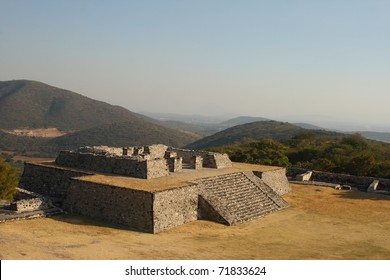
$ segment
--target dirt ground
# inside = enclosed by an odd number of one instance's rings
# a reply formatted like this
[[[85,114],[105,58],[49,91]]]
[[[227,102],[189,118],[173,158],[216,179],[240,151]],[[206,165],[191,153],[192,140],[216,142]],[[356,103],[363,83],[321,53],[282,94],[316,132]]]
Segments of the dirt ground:
[[[37,129],[27,128],[25,129],[4,130],[3,131],[5,132],[13,135],[22,136],[36,137],[49,138],[54,138],[62,136],[67,134],[70,132],[61,131],[56,128],[39,128]]]
[[[0,224],[0,259],[277,259],[390,259],[390,196],[343,191],[338,191],[324,187],[292,185],[293,192],[284,197],[290,204],[289,208],[237,226],[230,227],[207,221],[196,221],[156,235],[131,231],[93,220],[78,216],[63,215],[50,218],[25,221],[11,222]]]

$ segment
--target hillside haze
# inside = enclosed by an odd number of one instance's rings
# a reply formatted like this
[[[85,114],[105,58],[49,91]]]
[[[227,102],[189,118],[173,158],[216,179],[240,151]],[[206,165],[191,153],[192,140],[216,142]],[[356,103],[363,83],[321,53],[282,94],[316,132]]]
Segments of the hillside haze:
[[[93,127],[99,125],[138,119],[135,114],[124,108],[119,106],[114,106],[104,102],[98,101],[70,91],[54,87],[40,82],[24,80],[17,80],[13,81],[0,82],[0,113],[2,117],[0,120],[0,128],[5,129],[13,129],[26,127],[31,128],[55,127],[61,130],[80,130]]]
[[[30,147],[39,152],[45,150],[55,152],[65,147],[74,148],[83,145],[131,145],[161,143],[169,145],[180,146],[190,143],[199,138],[192,134],[161,126],[156,121],[144,116],[132,112],[120,106],[114,106],[104,102],[98,101],[70,91],[54,87],[40,82],[23,80],[0,82],[0,131],[1,149],[29,151]],[[54,128],[69,133],[63,136],[46,140],[24,136],[11,135],[10,132],[20,129],[39,129],[41,128]]]
[[[290,138],[297,135],[305,133],[312,133],[320,135],[335,135],[339,133],[320,130],[309,130],[289,123],[274,121],[259,121],[240,125],[239,125],[226,129],[215,134],[196,141],[186,146],[186,148],[199,149],[210,147],[216,147],[233,144],[248,139],[256,140],[268,138],[269,139],[278,140]]]

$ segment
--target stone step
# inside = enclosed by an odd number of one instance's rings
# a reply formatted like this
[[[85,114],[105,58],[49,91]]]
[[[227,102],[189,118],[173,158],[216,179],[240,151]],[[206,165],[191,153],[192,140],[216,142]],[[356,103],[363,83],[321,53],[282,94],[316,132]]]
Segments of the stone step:
[[[284,207],[283,200],[281,197],[277,204],[272,198],[278,198],[278,195],[270,188],[266,184],[262,185],[262,181],[259,182],[250,180],[245,173],[237,173],[218,176],[220,177],[202,180],[202,184],[204,184],[207,190],[207,194],[211,202],[215,204],[216,208],[228,223],[233,224],[239,223],[265,215]]]
[[[243,207],[238,207],[236,208],[236,212],[238,215],[250,213],[248,212],[254,212],[263,211],[263,209],[267,209],[269,208],[276,209],[278,208],[277,205],[276,205],[272,203],[267,203],[269,204],[262,204],[254,205]]]
[[[240,188],[236,188],[229,190],[225,190],[217,192],[214,192],[215,195],[218,195],[222,197],[230,196],[245,195],[254,196],[261,195],[265,196],[269,195],[265,193],[253,186],[244,186]]]
[[[251,182],[249,181],[243,181],[245,180],[237,181],[228,181],[228,180],[225,182],[211,182],[207,183],[208,188],[217,189],[221,187],[226,187],[239,186],[243,185],[248,184]]]
[[[254,189],[253,187],[245,186],[244,188],[244,186],[240,188],[225,189],[221,189],[213,192],[215,195],[226,196],[233,195],[239,193],[253,193]]]
[[[235,205],[244,203],[245,204],[249,204],[264,203],[271,200],[266,196],[262,196],[258,195],[260,196],[239,196],[232,198],[225,199],[225,200],[229,206],[231,205]],[[273,204],[273,201],[272,202]]]
[[[247,200],[243,198],[239,200],[234,200],[226,201],[226,207],[237,210],[244,209],[254,209],[268,206],[272,205],[275,207],[279,207],[273,201],[265,198],[259,198],[255,199]]]
[[[209,183],[207,184],[213,183],[217,183],[222,184],[228,182],[232,182],[237,181],[246,180],[248,179],[241,176],[244,176],[240,173],[238,174],[231,174],[215,177],[207,179],[202,179],[197,182],[205,183]]]
[[[247,206],[252,205],[259,205],[263,204],[264,205],[268,203],[273,204],[275,203],[271,200],[265,197],[247,198],[243,197],[239,199],[226,200],[228,206],[241,205]]]
[[[249,214],[245,214],[247,215],[241,217],[237,217],[237,218],[235,221],[236,224],[241,223],[254,219],[264,216],[273,212],[277,210],[278,209],[264,209],[260,212],[253,212]]]
[[[244,209],[238,209],[236,213],[238,217],[244,217],[254,215],[259,215],[266,212],[275,210],[279,209],[274,205],[269,205],[260,207],[255,207]]]

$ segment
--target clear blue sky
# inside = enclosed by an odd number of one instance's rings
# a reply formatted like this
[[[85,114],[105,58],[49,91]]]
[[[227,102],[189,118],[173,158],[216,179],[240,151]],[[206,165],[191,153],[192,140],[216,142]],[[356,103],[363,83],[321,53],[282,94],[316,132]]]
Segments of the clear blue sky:
[[[123,106],[133,111],[143,111],[212,114],[232,113],[279,118],[305,116],[308,120],[328,115],[336,121],[343,119],[359,122],[385,124],[390,122],[390,1],[370,0],[275,1],[265,0],[250,1],[208,0],[110,1],[0,0],[0,80],[31,79],[68,89],[96,99]]]

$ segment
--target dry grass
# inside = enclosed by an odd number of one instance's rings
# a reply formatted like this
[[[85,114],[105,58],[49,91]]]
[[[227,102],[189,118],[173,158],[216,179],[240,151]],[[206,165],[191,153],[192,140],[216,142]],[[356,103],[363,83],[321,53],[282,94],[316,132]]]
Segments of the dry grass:
[[[47,138],[54,138],[62,136],[67,134],[70,132],[61,131],[56,128],[41,128],[35,129],[31,128],[27,128],[25,129],[4,130],[1,130],[5,132],[13,135],[20,136],[38,137]]]
[[[59,216],[51,218],[0,224],[0,259],[7,259],[390,259],[390,197],[343,191],[336,191],[330,188],[292,185],[293,192],[285,197],[292,207],[273,214],[241,225],[229,227],[206,221],[196,221],[156,235],[130,231],[78,216]]]

